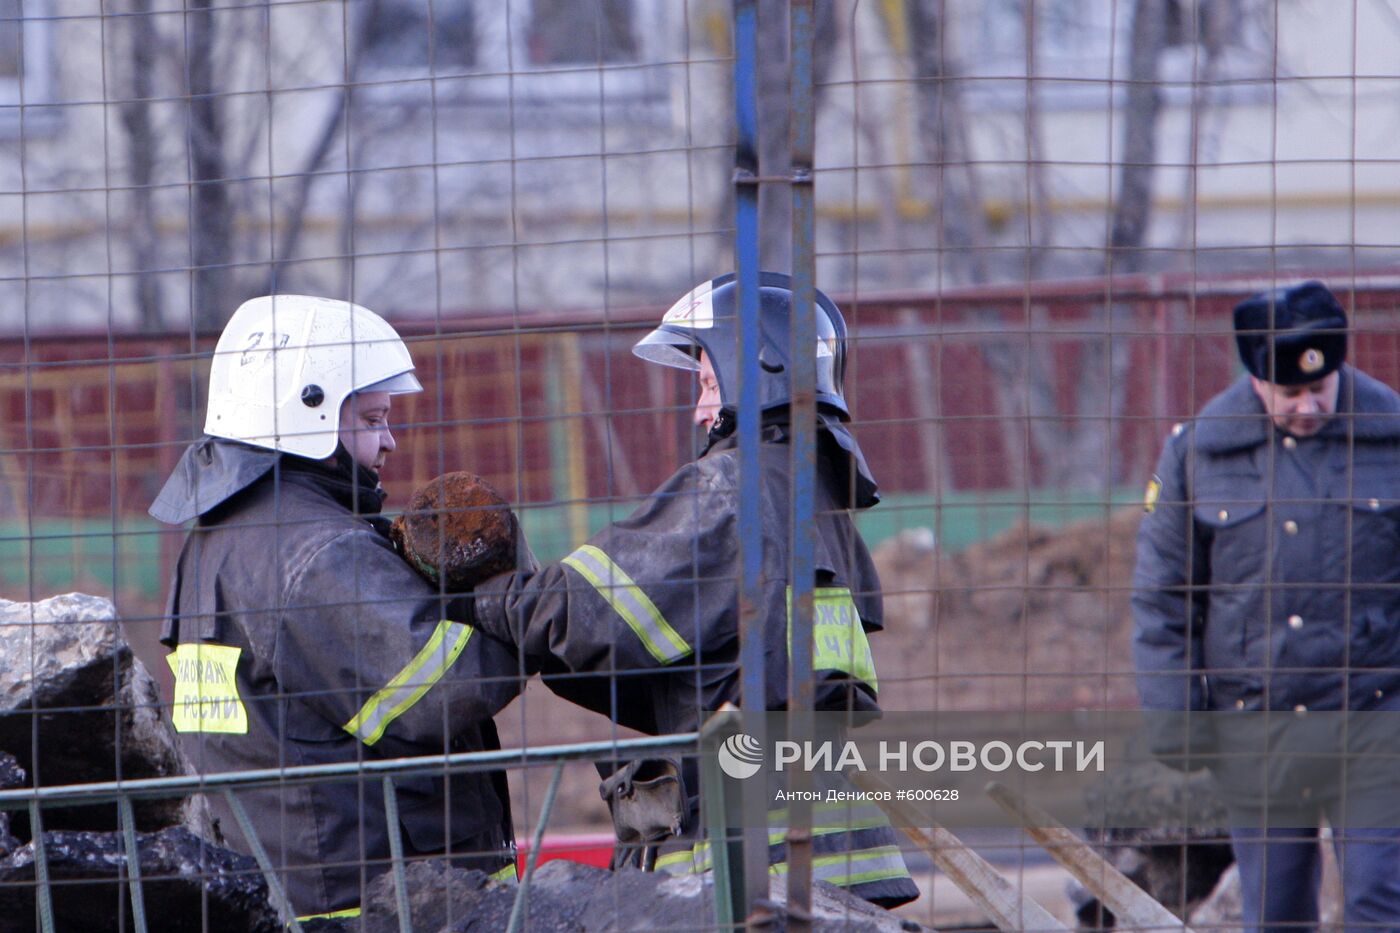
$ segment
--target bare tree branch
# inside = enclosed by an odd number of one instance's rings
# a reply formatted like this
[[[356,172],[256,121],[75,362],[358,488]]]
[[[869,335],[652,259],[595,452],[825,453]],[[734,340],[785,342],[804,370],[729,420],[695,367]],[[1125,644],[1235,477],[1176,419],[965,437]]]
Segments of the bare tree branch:
[[[345,82],[338,90],[336,102],[328,114],[315,144],[308,153],[299,176],[291,204],[287,212],[287,223],[270,272],[269,291],[276,292],[288,264],[296,258],[312,188],[332,145],[338,136],[352,105],[349,88],[356,81],[363,53],[378,28],[382,9],[381,0],[369,0],[355,32],[353,42],[346,50]]]

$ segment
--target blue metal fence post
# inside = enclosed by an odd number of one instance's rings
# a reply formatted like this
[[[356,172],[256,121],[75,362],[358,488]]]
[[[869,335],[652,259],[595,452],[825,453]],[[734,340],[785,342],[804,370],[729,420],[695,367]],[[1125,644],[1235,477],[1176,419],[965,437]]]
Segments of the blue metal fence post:
[[[813,595],[815,580],[814,509],[816,473],[816,359],[817,333],[814,310],[815,249],[813,168],[815,140],[814,43],[813,0],[790,0],[790,81],[792,237],[792,280],[790,372],[791,490],[789,643],[790,647],[789,720],[790,738],[800,741],[811,737],[813,725]],[[789,789],[796,792],[790,799],[787,838],[789,929],[797,930],[809,928],[812,861],[812,805],[807,795],[812,783],[811,774],[796,768],[789,777]]]
[[[735,0],[735,52],[734,75],[736,130],[736,165],[735,169],[736,231],[735,244],[740,318],[738,426],[739,466],[739,530],[741,557],[740,628],[741,689],[744,730],[761,744],[766,744],[765,712],[767,693],[761,583],[763,557],[759,445],[760,441],[759,378],[759,266],[757,79],[757,0]],[[745,786],[742,796],[742,846],[731,848],[731,866],[741,865],[746,916],[751,915],[757,900],[768,895],[768,846],[766,826],[766,802],[759,783]]]

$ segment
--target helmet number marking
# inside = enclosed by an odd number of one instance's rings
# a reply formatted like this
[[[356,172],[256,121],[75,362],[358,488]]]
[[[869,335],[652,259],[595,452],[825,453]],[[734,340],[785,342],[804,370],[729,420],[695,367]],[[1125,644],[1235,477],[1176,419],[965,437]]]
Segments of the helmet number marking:
[[[663,324],[677,325],[695,329],[708,329],[714,327],[713,288],[707,283],[676,302],[663,317]]]
[[[279,334],[272,332],[269,336],[269,346],[265,349],[261,361],[257,357],[257,352],[262,344],[266,332],[256,331],[249,334],[239,362],[240,367],[245,367],[255,362],[267,362],[277,350],[285,348],[289,343],[290,335],[285,333]]]

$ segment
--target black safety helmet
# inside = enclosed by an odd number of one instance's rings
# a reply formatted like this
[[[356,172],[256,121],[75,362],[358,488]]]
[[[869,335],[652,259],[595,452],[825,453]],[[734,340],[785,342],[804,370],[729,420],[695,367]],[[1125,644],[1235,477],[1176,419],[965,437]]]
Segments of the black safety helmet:
[[[632,347],[635,356],[667,366],[695,371],[700,369],[698,350],[703,349],[714,368],[723,408],[737,411],[739,384],[738,336],[739,332],[738,284],[734,273],[727,273],[697,286],[670,307],[659,326]],[[791,278],[786,274],[760,271],[759,348],[760,379],[759,404],[763,412],[789,405],[790,320],[793,298]],[[829,297],[814,288],[814,305],[816,312],[816,399],[818,407],[849,421],[849,411],[842,391],[846,361],[846,324],[840,311]]]

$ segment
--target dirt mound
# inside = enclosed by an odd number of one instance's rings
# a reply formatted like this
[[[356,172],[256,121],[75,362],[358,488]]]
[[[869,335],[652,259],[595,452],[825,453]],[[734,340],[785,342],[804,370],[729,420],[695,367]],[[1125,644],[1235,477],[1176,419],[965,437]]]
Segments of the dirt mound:
[[[885,593],[886,627],[872,642],[881,674],[881,703],[889,709],[1063,709],[1083,707],[1133,707],[1136,703],[1130,656],[1131,614],[1129,605],[1136,532],[1142,509],[1130,507],[1058,528],[1023,524],[954,554],[931,547],[932,535],[925,529],[906,530],[874,551]]]

